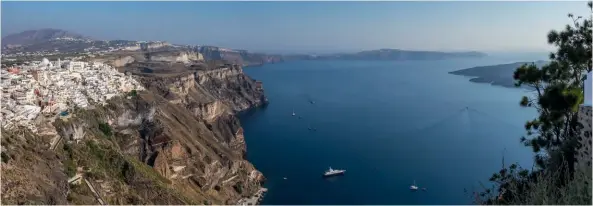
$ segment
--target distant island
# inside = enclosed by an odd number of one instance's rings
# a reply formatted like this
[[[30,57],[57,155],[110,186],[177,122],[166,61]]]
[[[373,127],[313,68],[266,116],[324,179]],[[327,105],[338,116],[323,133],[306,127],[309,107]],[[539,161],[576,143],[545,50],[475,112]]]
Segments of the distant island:
[[[379,49],[375,50],[363,51],[355,53],[334,54],[324,55],[288,55],[283,58],[286,60],[376,60],[398,61],[409,60],[436,60],[456,58],[478,58],[488,56],[484,53],[472,51],[470,52],[449,52],[427,51],[417,51],[394,49]]]
[[[515,88],[515,81],[513,78],[514,71],[519,67],[527,63],[533,63],[531,62],[514,62],[516,63],[494,65],[486,66],[479,66],[460,70],[449,72],[451,74],[465,76],[474,78],[470,79],[471,82],[482,83],[488,83],[494,85],[506,87],[510,87]],[[537,65],[535,66],[541,67],[549,62],[545,61],[540,61],[533,62]]]

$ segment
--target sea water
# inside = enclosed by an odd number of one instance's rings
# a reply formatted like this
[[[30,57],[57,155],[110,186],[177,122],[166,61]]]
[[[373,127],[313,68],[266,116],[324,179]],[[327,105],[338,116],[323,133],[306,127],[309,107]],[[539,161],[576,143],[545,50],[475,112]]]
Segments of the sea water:
[[[523,123],[536,117],[536,111],[519,107],[519,101],[528,91],[469,82],[467,77],[452,75],[447,72],[471,67],[525,61],[540,60],[533,57],[509,56],[494,58],[440,60],[436,61],[296,61],[246,68],[245,72],[254,79],[261,80],[270,103],[267,107],[253,110],[240,116],[246,137],[248,158],[267,178],[265,185],[269,190],[261,204],[472,204],[472,191],[483,191],[481,184],[488,185],[488,178],[502,167],[503,161],[507,165],[516,162],[526,168],[532,168],[533,160],[531,150],[520,143],[519,138],[525,134]],[[323,179],[322,175],[330,166],[335,169],[346,169],[346,175]],[[417,186],[426,190],[410,191],[409,186],[415,181]],[[297,115],[292,116],[293,109]]]

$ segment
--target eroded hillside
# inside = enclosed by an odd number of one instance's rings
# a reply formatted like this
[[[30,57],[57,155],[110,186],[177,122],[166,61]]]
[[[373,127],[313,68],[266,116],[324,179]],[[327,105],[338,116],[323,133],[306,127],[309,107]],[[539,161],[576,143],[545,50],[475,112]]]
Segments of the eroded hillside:
[[[96,105],[92,110],[77,109],[67,116],[56,119],[52,124],[62,139],[57,146],[51,147],[46,139],[26,131],[3,134],[2,175],[2,204],[235,204],[242,198],[250,197],[260,190],[265,177],[244,159],[246,148],[241,125],[235,116],[236,112],[266,104],[266,100],[261,85],[244,74],[238,65],[212,65],[165,76],[146,74],[133,74],[145,85],[146,91],[140,91],[112,99],[105,105]]]

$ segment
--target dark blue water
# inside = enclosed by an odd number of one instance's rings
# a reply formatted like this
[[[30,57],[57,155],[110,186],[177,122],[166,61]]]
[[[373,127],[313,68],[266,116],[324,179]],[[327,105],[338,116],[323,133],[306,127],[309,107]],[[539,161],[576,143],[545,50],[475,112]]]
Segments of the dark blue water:
[[[503,153],[507,163],[518,162],[528,168],[532,167],[532,153],[518,141],[524,133],[523,123],[536,115],[535,111],[520,108],[518,102],[525,91],[469,82],[467,77],[451,75],[446,72],[476,66],[538,59],[504,58],[488,58],[476,60],[415,61],[405,62],[333,61],[307,61],[265,65],[261,67],[246,68],[245,72],[255,79],[262,80],[270,103],[268,107],[244,114],[241,119],[245,131],[248,150],[248,158],[267,178],[266,186],[269,190],[262,204],[471,204],[470,196],[464,189],[470,192],[480,189],[479,181],[486,183],[491,174],[501,168]],[[330,166],[336,169],[347,169],[346,175],[325,180],[320,176]],[[414,180],[420,188],[426,187],[427,191],[412,192],[408,189]],[[293,109],[302,119],[291,116]],[[311,132],[308,127],[318,129]]]

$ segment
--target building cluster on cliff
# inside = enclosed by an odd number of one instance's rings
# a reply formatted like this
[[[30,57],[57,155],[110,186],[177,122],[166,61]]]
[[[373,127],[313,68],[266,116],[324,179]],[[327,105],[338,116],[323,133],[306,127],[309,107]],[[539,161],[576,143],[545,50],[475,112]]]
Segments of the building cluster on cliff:
[[[40,114],[51,118],[67,114],[68,110],[74,107],[85,108],[94,103],[104,103],[115,96],[135,90],[143,90],[142,85],[131,77],[119,72],[111,66],[102,63],[75,61],[63,61],[59,60],[51,62],[45,58],[41,61],[33,62],[28,65],[22,65],[17,67],[3,68],[1,72],[2,101],[1,110],[1,120],[3,129],[8,129],[18,126],[24,126],[35,132],[37,131],[34,121]]]

